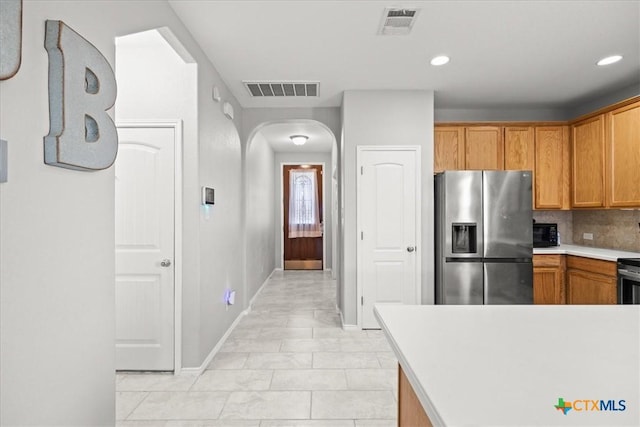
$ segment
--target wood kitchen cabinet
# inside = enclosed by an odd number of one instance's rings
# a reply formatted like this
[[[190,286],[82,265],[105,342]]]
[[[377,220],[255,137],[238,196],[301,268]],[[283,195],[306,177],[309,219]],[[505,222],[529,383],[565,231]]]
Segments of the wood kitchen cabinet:
[[[502,128],[499,126],[474,126],[465,128],[465,170],[504,170],[504,149]]]
[[[434,128],[434,173],[438,173],[447,170],[457,170],[464,169],[465,165],[465,139],[464,127],[458,126],[446,126]]]
[[[432,427],[433,425],[426,413],[414,390],[400,365],[398,365],[398,421],[397,425],[400,427]]]
[[[570,165],[569,132],[568,126],[535,126],[535,134],[534,205],[534,209],[570,209]]]
[[[605,207],[605,132],[604,115],[600,115],[575,123],[572,127],[571,153],[572,157],[572,182],[571,203],[572,207]]]
[[[534,304],[565,304],[565,284],[566,264],[564,255],[533,255],[533,296]]]
[[[533,127],[504,127],[504,170],[528,170],[533,171],[535,163],[535,133]]]
[[[617,267],[615,262],[606,261],[573,256],[567,256],[567,304],[617,304]]]
[[[614,110],[605,115],[607,161],[606,166],[607,188],[607,205],[611,207],[640,207],[640,101]]]

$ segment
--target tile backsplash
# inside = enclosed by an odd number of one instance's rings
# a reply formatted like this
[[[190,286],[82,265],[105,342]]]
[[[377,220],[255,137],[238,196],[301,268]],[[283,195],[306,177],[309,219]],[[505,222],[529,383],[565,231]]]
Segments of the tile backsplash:
[[[561,244],[569,244],[573,243],[573,236],[572,211],[539,211],[537,210],[533,212],[533,218],[539,223],[557,223],[560,236],[560,240]]]
[[[573,220],[573,243],[580,245],[631,251],[636,252],[640,252],[640,210],[589,210],[579,211],[577,210],[572,212]],[[583,238],[583,233],[589,233],[593,234],[593,240],[587,240]]]

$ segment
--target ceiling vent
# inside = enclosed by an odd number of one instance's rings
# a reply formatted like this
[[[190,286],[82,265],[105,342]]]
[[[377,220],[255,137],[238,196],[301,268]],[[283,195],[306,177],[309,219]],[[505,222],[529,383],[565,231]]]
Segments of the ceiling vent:
[[[405,35],[409,34],[413,26],[420,9],[385,8],[382,21],[379,29],[378,34],[383,35]]]
[[[305,81],[265,81],[261,82],[257,81],[242,81],[252,97],[319,97],[319,82]]]

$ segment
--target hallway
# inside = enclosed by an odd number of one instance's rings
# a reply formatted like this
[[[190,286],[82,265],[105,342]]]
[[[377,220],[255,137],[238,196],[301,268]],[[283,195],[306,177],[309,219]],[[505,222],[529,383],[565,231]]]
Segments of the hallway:
[[[336,286],[329,273],[317,271],[276,271],[255,299],[251,312],[242,318],[204,373],[199,377],[156,374],[119,374],[116,381],[116,415],[119,426],[247,426],[274,427],[297,426],[386,426],[396,426],[397,363],[381,331],[343,331],[335,306]]]

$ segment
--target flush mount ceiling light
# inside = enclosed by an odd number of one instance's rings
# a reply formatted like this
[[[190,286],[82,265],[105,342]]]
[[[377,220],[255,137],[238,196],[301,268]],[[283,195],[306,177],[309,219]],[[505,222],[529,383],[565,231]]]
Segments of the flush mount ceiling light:
[[[302,135],[294,135],[290,136],[291,141],[296,145],[304,145],[308,139],[308,136]]]
[[[442,56],[437,56],[431,59],[430,63],[434,66],[440,66],[446,64],[450,61],[450,58],[448,56],[440,55]]]
[[[620,61],[623,57],[620,55],[614,55],[612,56],[606,57],[599,60],[597,63],[598,66],[604,66],[612,64]]]

